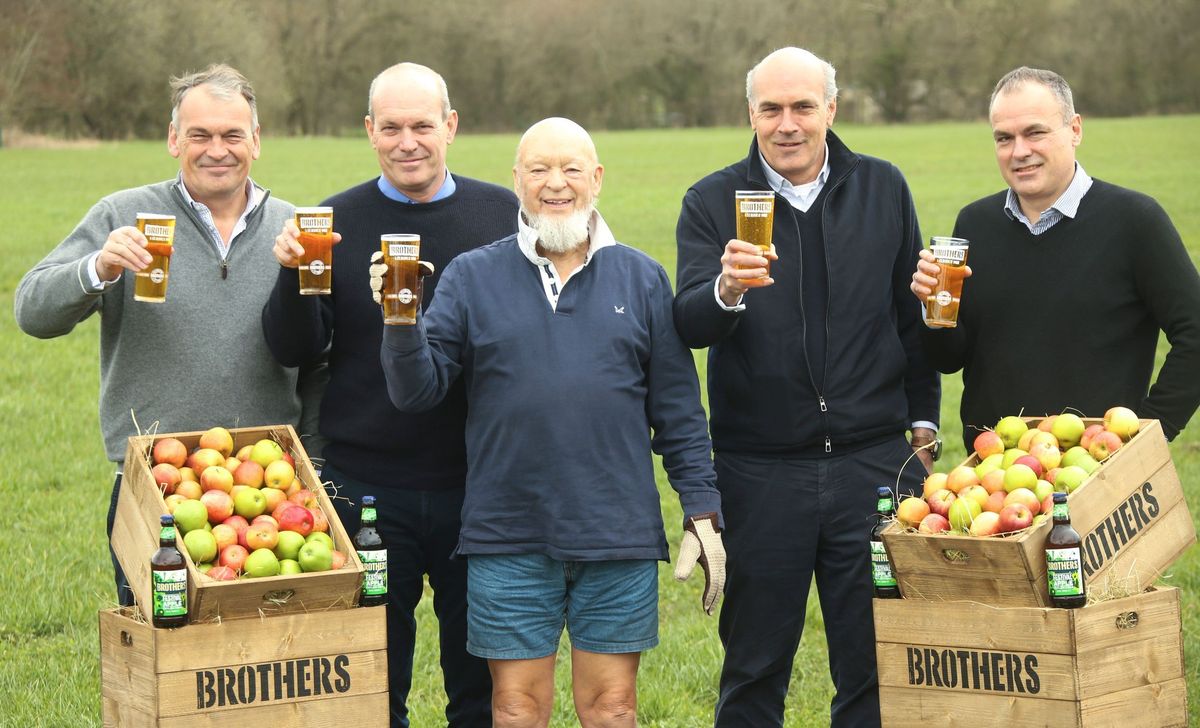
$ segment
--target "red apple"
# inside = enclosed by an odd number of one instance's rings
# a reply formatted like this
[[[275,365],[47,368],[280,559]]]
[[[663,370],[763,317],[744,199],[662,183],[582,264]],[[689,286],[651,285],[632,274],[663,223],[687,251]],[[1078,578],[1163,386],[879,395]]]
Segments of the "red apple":
[[[927,499],[931,512],[947,517],[951,506],[957,498],[957,495],[948,489],[943,489],[934,493]]]
[[[182,482],[182,478],[177,467],[169,463],[158,463],[152,468],[151,473],[154,481],[161,491],[164,496],[170,495],[175,492],[177,485]]]
[[[1002,439],[994,431],[988,430],[984,430],[974,439],[973,446],[975,451],[981,460],[992,454],[1002,454],[1005,448]]]
[[[344,552],[337,550],[333,550],[332,555],[331,570],[341,569],[347,560],[346,554]],[[947,527],[948,529],[948,522]]]
[[[313,532],[328,532],[329,526],[327,518],[320,508],[317,507],[308,509],[312,515],[314,523],[313,528]]]
[[[1140,422],[1137,416],[1131,409],[1121,406],[1116,406],[1106,411],[1103,418],[1105,429],[1119,436],[1123,442],[1132,438],[1140,430]]]
[[[254,517],[251,521],[251,526],[260,523],[266,523],[274,527],[278,530],[278,519],[266,514],[261,514]]]
[[[1037,428],[1038,429],[1045,432],[1051,432],[1055,420],[1058,415],[1051,415],[1046,417],[1038,423]]]
[[[1046,472],[1060,465],[1062,457],[1062,453],[1057,446],[1045,442],[1041,443],[1034,443],[1031,448],[1029,457],[1036,459],[1042,467],[1042,472],[1038,477],[1043,477]]]
[[[979,512],[970,523],[969,532],[971,536],[980,537],[995,535],[1001,530],[999,528],[1000,518],[999,514],[988,512]]]
[[[922,497],[927,498],[933,493],[946,487],[947,477],[946,473],[936,472],[928,475],[924,481]]]
[[[1018,441],[1017,448],[1022,450],[1029,451],[1033,439],[1040,431],[1035,428],[1028,428]]]
[[[253,461],[245,461],[239,463],[233,471],[233,476],[235,484],[243,484],[255,488],[259,488],[263,485],[264,479],[264,469],[257,463]]]
[[[1012,503],[1004,508],[998,515],[998,527],[1000,532],[1007,533],[1021,530],[1033,524],[1034,513],[1022,503]]]
[[[1052,515],[1053,501],[1053,494],[1049,494],[1040,504],[1039,515]]]
[[[968,486],[978,484],[979,480],[973,468],[960,465],[951,470],[947,477],[946,487],[952,492],[957,493]]]
[[[229,431],[222,427],[213,427],[201,435],[198,443],[200,448],[212,449],[222,454],[223,459],[230,457],[233,451],[233,439]]]
[[[927,503],[920,498],[910,496],[902,500],[897,508],[896,513],[897,518],[905,527],[915,527],[930,513],[930,509]]]
[[[230,568],[239,573],[243,568],[244,563],[249,554],[248,549],[238,544],[233,544],[221,549],[218,560],[219,564]]]
[[[289,501],[295,504],[308,508],[314,508],[319,507],[319,502],[317,496],[311,491],[307,489],[302,489],[295,494],[289,497]]]
[[[1094,439],[1095,435],[1105,430],[1104,425],[1099,423],[1095,423],[1086,427],[1080,440],[1079,445],[1086,449],[1088,449]]]
[[[1027,454],[1017,458],[1014,462],[1014,465],[1021,464],[1028,466],[1040,480],[1044,472],[1044,468],[1041,462],[1031,454]]]
[[[236,580],[238,576],[237,572],[233,569],[227,566],[217,565],[209,569],[206,574],[210,578],[221,581],[228,581]]]
[[[210,490],[201,495],[200,501],[208,509],[208,523],[217,524],[232,516],[234,509],[233,498],[227,492],[220,490]]]
[[[986,474],[981,480],[980,484],[989,494],[999,492],[1004,492],[1004,480],[1005,470],[1001,469],[996,469]]]
[[[203,470],[200,475],[200,483],[202,491],[216,490],[220,490],[230,494],[233,486],[233,475],[222,465],[214,465]]]
[[[1123,444],[1120,437],[1116,433],[1105,430],[1095,435],[1087,452],[1098,462],[1102,462],[1123,446]]]
[[[269,488],[264,488],[260,490],[266,501],[265,512],[272,512],[278,507],[280,503],[287,502],[286,492],[277,489]]]
[[[1002,490],[1000,491],[991,493],[983,507],[983,510],[998,513],[1004,508],[1006,496],[1009,495]]]
[[[283,509],[278,520],[280,529],[283,530],[293,531],[303,536],[306,536],[313,531],[313,520],[311,512],[306,508],[292,504],[291,507]]]
[[[238,535],[237,529],[227,523],[228,519],[225,521],[217,524],[212,527],[212,533],[217,543],[218,550],[224,549],[224,547],[231,545],[236,544]]]
[[[202,488],[198,482],[190,480],[182,480],[176,487],[175,494],[180,495],[189,500],[198,500],[203,492]]]
[[[192,453],[188,459],[186,465],[194,470],[198,477],[202,477],[204,470],[211,466],[224,465],[226,458],[219,452],[215,450],[206,448],[201,448]]]
[[[1019,503],[1026,506],[1034,516],[1040,511],[1040,502],[1035,493],[1031,490],[1024,488],[1019,488],[1007,494],[1004,502],[1005,506]]]
[[[239,460],[244,462],[251,459],[250,456],[253,450],[253,444],[247,444],[238,450],[235,456]]]
[[[157,440],[152,449],[152,459],[155,464],[167,463],[179,468],[183,467],[187,459],[188,454],[186,446],[179,440],[172,437]]]
[[[274,548],[278,541],[278,529],[267,522],[260,522],[251,525],[246,534],[247,548],[252,551],[262,548],[270,550]]]

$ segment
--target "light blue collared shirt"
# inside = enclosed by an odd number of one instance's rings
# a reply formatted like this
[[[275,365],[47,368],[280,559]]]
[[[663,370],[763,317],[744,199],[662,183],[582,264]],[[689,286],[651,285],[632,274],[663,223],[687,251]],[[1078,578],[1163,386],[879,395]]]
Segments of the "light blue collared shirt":
[[[1021,222],[1035,236],[1046,232],[1065,217],[1074,218],[1083,197],[1092,185],[1093,181],[1076,161],[1075,173],[1069,186],[1055,202],[1046,211],[1042,212],[1037,222],[1033,224],[1022,211],[1016,193],[1010,188],[1008,189],[1004,209],[1009,218]]]
[[[380,175],[377,184],[382,194],[395,201],[410,204],[423,204],[406,195],[395,187],[384,175]],[[445,173],[445,180],[437,192],[428,202],[434,202],[451,196],[456,190],[456,184],[452,176],[447,169]]]
[[[760,161],[769,186],[788,201],[795,208],[806,213],[820,193],[827,181],[830,173],[828,144],[824,150],[824,162],[822,168],[815,179],[811,182],[800,185],[794,185],[772,168],[759,152]]]

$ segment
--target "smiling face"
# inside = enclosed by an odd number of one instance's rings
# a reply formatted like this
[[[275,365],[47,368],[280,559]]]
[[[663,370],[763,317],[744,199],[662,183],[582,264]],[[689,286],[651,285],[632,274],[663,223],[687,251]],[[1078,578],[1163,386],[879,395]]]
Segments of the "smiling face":
[[[820,63],[781,53],[764,61],[755,71],[749,111],[750,121],[756,135],[760,152],[771,167],[795,186],[815,180],[824,163],[826,132],[836,115],[836,99],[825,100],[824,70]]]
[[[192,198],[213,208],[228,199],[244,194],[252,163],[260,154],[258,127],[254,125],[252,111],[247,101],[239,95],[224,99],[213,95],[207,86],[201,85],[189,91],[180,102],[176,122],[168,128],[168,149],[172,156],[179,159],[183,181]]]
[[[1022,209],[1031,220],[1035,220],[1059,198],[1069,185],[1075,172],[1075,150],[1082,138],[1081,117],[1076,113],[1065,119],[1061,104],[1047,87],[1039,83],[1028,82],[997,96],[991,107],[991,121],[998,165],[1005,181],[1018,196]]]
[[[575,213],[589,211],[600,192],[604,169],[598,162],[594,146],[586,132],[573,122],[565,119],[547,119],[531,127],[522,138],[518,151],[517,162],[513,170],[515,190],[526,213],[535,216],[568,216]]]
[[[399,72],[380,79],[371,100],[373,116],[365,117],[365,128],[376,152],[382,173],[393,186],[410,198],[419,202],[427,202],[437,193],[445,180],[447,147],[453,141],[457,128],[457,112],[452,110],[444,120],[441,92],[431,78],[420,73]]]

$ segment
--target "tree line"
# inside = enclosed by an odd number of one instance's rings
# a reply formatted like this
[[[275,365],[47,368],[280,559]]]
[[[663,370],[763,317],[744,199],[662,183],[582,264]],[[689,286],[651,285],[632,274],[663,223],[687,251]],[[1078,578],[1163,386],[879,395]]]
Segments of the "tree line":
[[[840,119],[886,123],[983,118],[995,79],[1017,64],[1053,68],[1072,82],[1080,112],[1093,116],[1186,113],[1200,111],[1200,4],[1194,0],[846,0],[835,2],[812,0],[578,0],[562,4],[537,0],[445,0],[439,4],[406,0],[205,0],[0,0],[0,126],[66,137],[121,138],[163,136],[168,110],[167,77],[223,60],[241,69],[257,88],[262,126],[272,134],[340,134],[360,131],[369,81],[379,70],[404,59],[427,64],[445,75],[454,105],[474,130],[517,131],[548,115],[564,115],[597,129],[745,124],[744,79],[748,68],[774,48],[798,44],[829,60],[838,70]]]

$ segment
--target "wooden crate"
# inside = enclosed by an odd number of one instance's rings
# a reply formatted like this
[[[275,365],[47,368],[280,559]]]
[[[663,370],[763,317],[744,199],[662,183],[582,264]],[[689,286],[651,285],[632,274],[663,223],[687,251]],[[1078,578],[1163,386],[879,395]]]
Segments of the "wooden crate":
[[[217,581],[201,575],[185,549],[181,549],[188,567],[188,595],[189,617],[192,622],[351,607],[357,604],[364,569],[296,433],[289,425],[267,427],[229,429],[234,439],[234,450],[268,437],[275,440],[295,459],[297,476],[306,488],[314,492],[329,523],[329,533],[337,549],[347,554],[346,564],[339,570],[232,581]],[[115,551],[139,605],[151,604],[150,556],[158,549],[160,515],[167,513],[165,501],[151,474],[149,454],[154,442],[165,437],[176,437],[191,450],[197,445],[202,432],[190,432],[131,437],[128,445],[112,540]]]
[[[1082,537],[1085,578],[1089,592],[1135,593],[1155,583],[1198,537],[1159,422],[1143,419],[1141,430],[1068,497],[1072,524]],[[1050,606],[1043,547],[1052,524],[1048,519],[1039,525],[1008,536],[982,538],[948,534],[928,535],[908,531],[895,522],[882,535],[902,593],[907,599],[972,600],[997,606]],[[963,463],[974,467],[979,461],[974,454]]]
[[[385,607],[341,609],[189,625],[178,629],[155,629],[130,608],[99,611],[103,726],[118,726],[314,726],[321,725],[388,726],[388,694]]]
[[[999,608],[973,602],[936,602],[906,599],[875,599],[874,612],[882,722],[888,728],[933,725],[1069,728],[1185,727],[1188,720],[1179,589],[1160,587],[1141,594],[1073,610],[1050,608]]]

